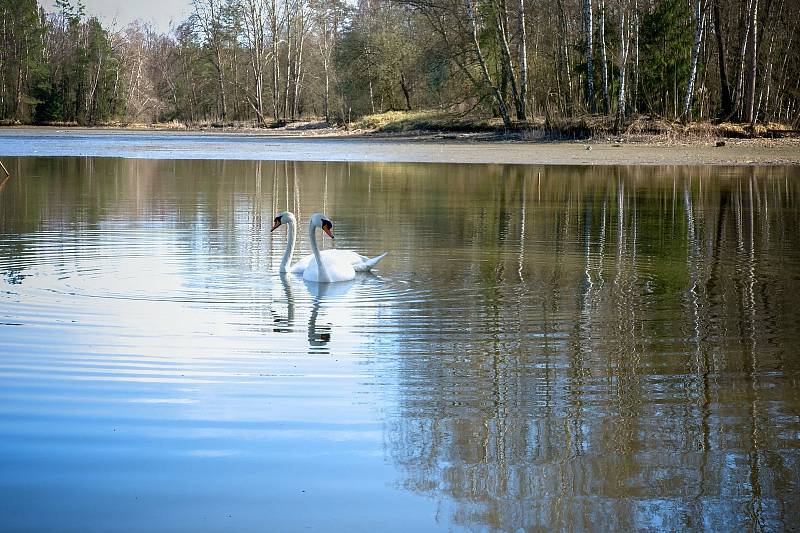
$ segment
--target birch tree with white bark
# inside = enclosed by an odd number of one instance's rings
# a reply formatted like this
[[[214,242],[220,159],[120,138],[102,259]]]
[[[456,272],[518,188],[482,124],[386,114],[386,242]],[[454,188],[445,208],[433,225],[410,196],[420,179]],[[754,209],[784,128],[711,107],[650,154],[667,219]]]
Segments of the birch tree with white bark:
[[[693,45],[691,53],[690,65],[683,106],[682,115],[684,121],[691,121],[691,107],[695,89],[695,82],[697,75],[698,62],[704,29],[705,13],[705,0],[694,0],[693,5],[694,25],[695,25]]]

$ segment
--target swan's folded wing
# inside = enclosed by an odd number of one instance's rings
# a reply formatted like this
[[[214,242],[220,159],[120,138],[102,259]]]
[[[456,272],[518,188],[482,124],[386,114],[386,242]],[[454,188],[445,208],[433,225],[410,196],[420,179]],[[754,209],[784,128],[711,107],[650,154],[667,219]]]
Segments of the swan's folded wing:
[[[373,267],[389,253],[387,252],[373,258],[369,258],[349,250],[342,250],[331,249],[320,252],[321,258],[327,262],[339,262],[352,265],[352,268],[357,272],[363,272],[368,271]],[[291,267],[291,272],[295,273],[302,274],[307,270],[312,263],[315,265],[313,253],[305,256]]]
[[[348,250],[329,249],[320,251],[321,258],[327,262],[338,262],[355,265],[369,259],[352,251]],[[308,254],[291,267],[291,272],[301,274],[315,261],[313,254]]]
[[[368,259],[355,252],[350,250],[332,249],[321,251],[321,257],[327,261],[335,261],[354,265]]]

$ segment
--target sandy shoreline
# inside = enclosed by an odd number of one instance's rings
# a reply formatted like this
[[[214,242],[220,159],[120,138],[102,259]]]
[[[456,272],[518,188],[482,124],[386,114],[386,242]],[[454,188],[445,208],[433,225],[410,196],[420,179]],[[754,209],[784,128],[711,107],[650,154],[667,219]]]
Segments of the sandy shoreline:
[[[725,146],[715,146],[716,139],[674,141],[658,138],[613,139],[551,142],[499,139],[490,135],[464,134],[381,135],[369,133],[308,130],[184,131],[144,129],[26,127],[0,127],[0,157],[17,156],[99,156],[136,158],[334,161],[367,161],[390,162],[589,165],[800,165],[800,139],[724,139]]]

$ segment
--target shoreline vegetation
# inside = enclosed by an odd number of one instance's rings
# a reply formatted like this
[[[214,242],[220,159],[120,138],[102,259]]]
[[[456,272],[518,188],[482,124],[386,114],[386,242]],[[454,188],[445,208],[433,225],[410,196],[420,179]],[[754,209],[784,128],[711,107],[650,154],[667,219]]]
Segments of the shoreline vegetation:
[[[89,125],[76,122],[50,121],[39,123],[27,123],[9,120],[0,120],[0,127],[14,127],[35,128],[39,127],[173,131],[260,132],[266,134],[346,136],[358,135],[379,137],[403,135],[414,136],[440,136],[488,141],[591,141],[610,140],[630,142],[659,140],[690,143],[729,139],[800,139],[800,131],[782,123],[748,124],[730,122],[714,123],[708,121],[684,123],[646,115],[632,116],[618,134],[614,118],[601,115],[588,115],[583,117],[550,119],[545,117],[536,117],[530,120],[513,122],[509,128],[499,119],[478,119],[436,110],[418,111],[393,111],[364,116],[350,123],[327,123],[324,118],[312,117],[302,120],[272,122],[265,126],[255,121],[203,121],[192,123],[177,121],[143,123],[139,122],[113,121]]]
[[[544,120],[506,129],[497,121],[473,121],[461,117],[433,112],[393,112],[367,116],[346,126],[331,125],[321,119],[291,122],[266,128],[250,123],[204,123],[188,125],[174,121],[166,123],[110,123],[100,126],[83,126],[75,124],[17,125],[0,129],[0,136],[24,144],[4,150],[7,156],[29,155],[25,139],[40,136],[45,139],[63,138],[63,142],[38,147],[34,155],[109,155],[106,141],[96,142],[106,136],[121,134],[115,153],[118,157],[280,160],[475,163],[486,164],[591,165],[670,165],[757,166],[800,165],[800,137],[791,130],[777,126],[771,133],[766,126],[753,130],[734,124],[673,124],[644,117],[636,117],[621,135],[614,135],[603,120],[586,119],[592,128],[547,129]],[[146,138],[159,135],[163,142],[154,153]],[[199,137],[219,137],[211,144]]]
[[[57,0],[49,10],[41,0],[0,0],[0,19],[5,29],[0,38],[0,120],[7,124],[37,124],[169,129],[282,131],[286,134],[369,135],[433,135],[531,141],[658,138],[677,143],[709,138],[744,139],[795,136],[800,125],[800,52],[796,40],[800,3],[745,0],[572,1],[436,0],[373,0],[355,3],[338,0],[193,0],[190,14],[164,32],[138,20],[122,28],[105,24],[79,0]]]

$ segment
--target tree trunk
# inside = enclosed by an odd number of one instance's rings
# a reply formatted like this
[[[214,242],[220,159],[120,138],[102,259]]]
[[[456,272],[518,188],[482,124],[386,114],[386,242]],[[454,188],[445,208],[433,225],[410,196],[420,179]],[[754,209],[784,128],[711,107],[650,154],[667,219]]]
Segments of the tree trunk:
[[[516,109],[519,110],[519,103],[520,99],[513,67],[508,40],[507,27],[507,16],[505,0],[501,0],[496,19],[496,23],[498,36],[501,46],[501,53],[503,60],[503,67],[504,79],[510,83],[512,95]],[[504,89],[501,93],[506,94]]]
[[[557,0],[557,4],[559,12],[559,24],[562,35],[557,44],[560,58],[562,59],[562,63],[563,75],[566,81],[566,94],[564,95],[565,105],[565,111],[568,116],[572,116],[573,93],[572,88],[572,75],[570,67],[570,61],[568,41],[568,26],[563,4],[563,0]]]
[[[327,55],[327,49],[323,54],[324,85],[323,107],[326,123],[330,123],[330,84],[329,63],[329,59]]]
[[[774,106],[777,113],[778,120],[781,117],[783,94],[785,94],[787,79],[789,79],[787,70],[789,59],[789,53],[785,53],[781,69],[781,73],[780,80],[777,85],[775,93],[775,102]],[[787,51],[792,50],[792,45],[796,32],[799,20],[795,19],[794,26],[789,38],[788,45],[786,49]]]
[[[276,122],[279,117],[279,93],[280,95],[279,84],[280,80],[279,73],[279,32],[278,21],[277,0],[272,0],[271,3],[270,23],[272,36],[272,97],[273,117]]]
[[[323,112],[326,123],[330,123],[330,70],[331,48],[332,33],[329,29],[329,12],[325,10],[318,15],[317,21],[319,34],[318,43],[320,53],[323,72],[324,83],[323,102]]]
[[[227,119],[227,97],[225,88],[224,69],[222,54],[223,45],[221,32],[223,23],[221,11],[220,0],[207,0],[203,2],[195,1],[194,5],[196,20],[204,34],[205,42],[211,49],[212,54],[211,61],[217,73],[217,83],[219,92],[218,97],[220,108],[221,117],[223,121]]]
[[[749,19],[750,23],[749,56],[749,62],[747,75],[746,92],[743,114],[743,121],[752,124],[756,123],[757,117],[754,113],[754,109],[756,90],[757,66],[757,30],[758,0],[753,0]]]
[[[472,43],[480,64],[485,83],[489,86],[497,104],[505,127],[510,128],[511,122],[507,107],[503,97],[494,83],[492,79],[478,41],[477,30],[477,26],[472,4],[472,0],[464,0],[471,31]]]
[[[94,123],[96,118],[95,114],[97,106],[97,100],[96,96],[99,80],[102,72],[103,60],[102,55],[99,55],[98,62],[95,74],[95,79],[89,94],[88,99],[87,112],[88,110],[87,122]]]
[[[741,121],[744,111],[743,112],[744,103],[744,87],[745,71],[751,26],[749,22],[749,16],[752,6],[755,0],[746,0],[742,5],[740,20],[741,34],[741,40],[739,52],[739,59],[737,63],[737,67],[735,89],[733,98],[735,109],[735,113]]]
[[[306,22],[307,24],[306,15],[301,2],[298,11],[298,19],[299,23],[298,30],[299,35],[296,39],[296,55],[294,73],[294,88],[292,100],[292,120],[299,118],[299,98],[302,87],[303,71],[303,56],[305,40],[307,29]]]
[[[615,134],[620,135],[625,118],[626,78],[626,68],[629,49],[629,38],[626,38],[625,29],[625,12],[623,7],[620,12],[620,50],[619,54],[620,58],[619,75],[619,90],[617,106],[617,114],[615,122]]]
[[[3,72],[8,59],[8,51],[6,46],[0,46],[0,116],[6,117],[10,115],[10,111],[7,106],[7,100],[8,90]],[[2,44],[5,44],[7,37],[7,13],[5,9],[0,9],[0,36],[2,39]]]
[[[639,63],[640,56],[639,53],[639,42],[640,20],[638,8],[638,2],[636,0],[634,10],[634,70],[632,106],[632,111],[636,114],[639,110],[639,98],[640,94],[639,89],[640,84],[639,77],[640,72]]]
[[[766,92],[764,95],[764,87],[762,81],[761,94],[759,97],[759,105],[757,106],[756,115],[758,115],[762,107],[761,103],[763,102],[763,115],[766,122],[769,122],[769,102],[772,85],[773,58],[772,53],[774,41],[774,32],[770,38],[769,48],[766,56],[767,60],[767,64],[763,78],[766,82]]]
[[[264,118],[263,99],[265,42],[263,18],[263,0],[247,0],[246,4],[242,5],[245,30],[245,36],[250,46],[250,63],[253,76],[254,92],[254,108],[261,124],[266,125]]]
[[[330,117],[329,104],[330,100],[329,96],[330,92],[330,82],[328,70],[327,65],[324,72],[325,82],[325,87],[323,104],[324,112],[326,123],[330,123]]]
[[[217,59],[217,63],[216,67],[218,75],[218,83],[220,92],[221,108],[221,117],[224,122],[227,118],[227,104],[225,86],[223,71],[223,67],[221,61],[221,52],[219,48],[217,48],[216,55]]]
[[[373,85],[371,78],[369,81],[369,94],[371,109],[371,113],[374,114],[376,113],[375,108],[374,98]]]
[[[186,56],[186,54],[182,54],[184,71],[187,84],[187,86],[191,88],[190,97],[190,121],[194,123],[197,119],[197,103],[198,99],[197,94],[197,85],[191,75],[191,71],[189,65],[189,60]]]
[[[600,20],[601,58],[602,93],[605,114],[609,115],[611,110],[610,101],[608,75],[607,55],[605,37],[605,0],[600,0]]]
[[[228,87],[232,92],[231,97],[233,110],[231,116],[231,120],[237,120],[241,115],[239,108],[240,102],[241,100],[238,95],[239,87],[237,81],[239,78],[239,62],[237,59],[237,49],[238,47],[235,38],[231,43],[230,50],[231,50],[229,62],[230,69],[232,73],[232,88]]]
[[[773,54],[773,49],[777,32],[771,30],[773,26],[762,28],[762,34],[769,33],[770,37],[768,51],[766,55],[767,66],[766,66],[762,80],[761,94],[759,98],[759,103],[756,114],[763,116],[765,122],[769,122],[771,114],[770,111],[770,99],[772,92],[773,72],[773,68],[775,61]],[[785,1],[781,0],[777,16],[778,21],[782,19]],[[762,107],[761,103],[763,100],[763,114],[761,111]],[[766,88],[763,86],[766,82]]]
[[[517,105],[517,116],[518,120],[527,120],[526,106],[527,94],[527,39],[525,23],[525,11],[524,0],[518,0],[518,51],[518,60],[520,72],[519,89],[519,99]]]
[[[705,15],[703,9],[703,0],[695,0],[694,7],[694,12],[696,25],[695,26],[694,42],[691,54],[690,63],[690,67],[684,99],[682,115],[684,121],[691,121],[691,105],[693,97],[697,70],[697,66],[704,26]]]
[[[713,0],[713,19],[715,35],[717,46],[721,96],[721,116],[725,118],[729,117],[733,112],[733,103],[731,95],[727,72],[725,47],[722,32],[722,20],[720,14],[719,0]]]
[[[406,103],[406,108],[409,112],[412,109],[410,99],[410,91],[405,78],[404,73],[401,72],[401,76],[400,80],[401,84],[401,88],[403,92]]]
[[[283,111],[282,109],[283,118],[286,119],[289,108],[289,102],[290,88],[292,77],[291,73],[292,71],[292,37],[289,0],[286,0],[285,4],[286,14],[286,45],[287,49],[286,56],[286,82],[283,101]]]
[[[586,78],[587,103],[592,113],[596,113],[596,105],[594,97],[594,82],[593,57],[592,0],[584,0],[583,7],[583,11],[585,42]]]

